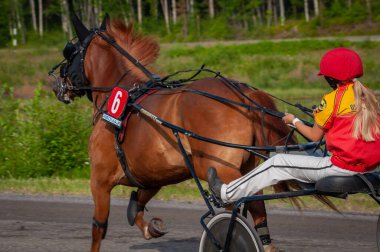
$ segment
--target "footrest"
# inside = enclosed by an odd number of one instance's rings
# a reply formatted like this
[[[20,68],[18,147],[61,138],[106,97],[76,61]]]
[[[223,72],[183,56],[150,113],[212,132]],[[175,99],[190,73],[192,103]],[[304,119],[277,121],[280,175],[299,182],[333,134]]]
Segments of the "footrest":
[[[318,192],[323,193],[332,193],[341,194],[348,193],[346,194],[365,193],[370,193],[371,191],[367,184],[363,180],[363,179],[356,175],[352,176],[332,176],[324,178],[318,181],[317,182],[315,187]],[[363,174],[366,178],[372,185],[376,191],[380,191],[380,173],[377,171],[375,172]]]

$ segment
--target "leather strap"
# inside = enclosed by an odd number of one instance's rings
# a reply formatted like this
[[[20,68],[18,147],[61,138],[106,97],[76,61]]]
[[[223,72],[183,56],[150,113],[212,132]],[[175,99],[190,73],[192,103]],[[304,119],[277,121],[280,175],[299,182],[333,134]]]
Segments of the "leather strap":
[[[118,141],[117,137],[117,133],[116,132],[115,141],[115,146],[116,154],[120,164],[121,165],[124,172],[129,181],[132,185],[134,187],[142,188],[143,189],[145,188],[142,184],[138,182],[132,174],[128,166],[125,154],[123,149],[121,145]]]

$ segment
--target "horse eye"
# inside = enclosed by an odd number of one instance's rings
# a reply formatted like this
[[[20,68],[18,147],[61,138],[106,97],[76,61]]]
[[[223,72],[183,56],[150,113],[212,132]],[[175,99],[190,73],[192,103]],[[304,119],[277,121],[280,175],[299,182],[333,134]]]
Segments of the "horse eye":
[[[65,59],[70,59],[73,53],[74,53],[76,49],[74,44],[70,41],[68,41],[64,49],[63,50],[63,55]]]

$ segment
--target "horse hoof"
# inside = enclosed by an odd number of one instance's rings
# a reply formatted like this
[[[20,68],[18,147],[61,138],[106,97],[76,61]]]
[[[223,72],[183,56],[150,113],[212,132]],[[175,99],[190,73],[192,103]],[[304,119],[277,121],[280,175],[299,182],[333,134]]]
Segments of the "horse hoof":
[[[160,237],[164,235],[168,232],[164,223],[161,219],[157,218],[153,218],[149,223],[148,228],[148,230],[150,234],[153,238],[156,238]]]
[[[147,224],[145,227],[144,225],[143,231],[143,235],[144,239],[149,240],[152,238],[151,234],[149,232]]]
[[[264,245],[263,248],[264,246],[264,251],[267,252],[283,252],[285,251],[281,250],[272,244],[268,244],[270,245]]]

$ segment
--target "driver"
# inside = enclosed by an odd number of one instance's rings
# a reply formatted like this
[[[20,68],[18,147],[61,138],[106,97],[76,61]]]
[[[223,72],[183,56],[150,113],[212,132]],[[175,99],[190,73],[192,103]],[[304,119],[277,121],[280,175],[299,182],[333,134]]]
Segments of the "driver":
[[[363,65],[360,57],[355,51],[345,48],[336,48],[325,53],[320,62],[320,71],[318,75],[322,75],[334,90],[323,96],[321,103],[314,111],[315,124],[312,128],[304,124],[292,114],[286,113],[282,119],[285,123],[294,125],[300,133],[313,141],[320,141],[325,134],[327,149],[333,155],[324,157],[319,157],[285,154],[278,154],[268,159],[255,169],[244,176],[227,184],[223,184],[217,175],[216,169],[212,167],[208,169],[208,184],[214,195],[225,203],[232,203],[243,197],[253,195],[265,187],[276,184],[280,181],[294,179],[307,183],[313,183],[327,176],[346,176],[373,171],[380,163],[380,109],[374,93],[357,79],[363,75]]]

